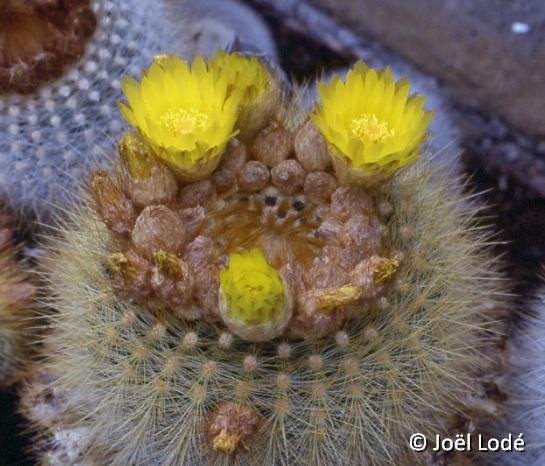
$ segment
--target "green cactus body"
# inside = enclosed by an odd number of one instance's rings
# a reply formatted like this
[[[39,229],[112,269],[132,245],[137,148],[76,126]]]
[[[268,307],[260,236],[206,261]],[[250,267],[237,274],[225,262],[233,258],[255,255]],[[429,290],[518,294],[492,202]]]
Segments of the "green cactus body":
[[[407,441],[412,433],[445,434],[479,414],[478,401],[482,394],[479,380],[496,365],[490,351],[500,334],[501,280],[488,249],[488,236],[477,225],[478,208],[461,191],[458,179],[434,170],[433,163],[424,158],[411,167],[393,171],[378,187],[338,186],[325,141],[294,100],[276,100],[274,118],[261,122],[261,131],[251,140],[230,141],[217,168],[198,182],[177,179],[170,194],[147,188],[147,200],[130,184],[153,179],[155,167],[138,173],[122,168],[119,182],[108,181],[106,174],[96,174],[91,186],[96,203],[84,202],[60,228],[62,237],[52,240],[45,263],[54,313],[50,318],[51,334],[46,337],[45,380],[27,387],[27,396],[41,386],[55,394],[56,417],[46,422],[29,406],[26,413],[44,435],[44,463],[55,463],[53,444],[59,433],[84,428],[76,453],[63,463],[98,464],[314,464],[414,464],[431,462],[431,455],[410,451]],[[226,318],[220,302],[225,293],[224,307],[252,283],[243,269],[250,256],[232,261],[233,253],[254,248],[262,251],[256,266],[268,286],[251,288],[253,299],[237,299],[237,314]],[[211,255],[189,254],[211,243]],[[245,280],[241,286],[228,287],[240,274]],[[363,239],[355,233],[362,230],[355,218],[367,229]],[[280,302],[291,314],[270,307]]]

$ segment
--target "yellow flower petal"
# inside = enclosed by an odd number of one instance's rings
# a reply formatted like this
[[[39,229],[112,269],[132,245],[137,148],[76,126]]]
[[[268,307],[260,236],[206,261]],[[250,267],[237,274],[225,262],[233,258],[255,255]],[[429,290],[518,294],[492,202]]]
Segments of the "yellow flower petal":
[[[345,81],[336,76],[328,83],[319,83],[317,87],[320,98],[320,105],[310,116],[332,148],[333,157],[343,157],[343,162],[334,167],[348,167],[365,175],[368,181],[377,170],[387,170],[392,173],[399,168],[415,161],[422,143],[425,139],[428,126],[434,113],[424,111],[425,98],[418,95],[409,96],[410,88],[408,80],[403,78],[395,82],[392,72],[389,68],[378,71],[370,68],[361,60],[348,72]],[[387,174],[381,173],[377,178],[384,179]]]
[[[157,155],[169,164],[174,171],[184,178],[195,179],[205,177],[216,167],[222,152],[228,140],[234,136],[240,97],[237,93],[228,93],[228,82],[227,77],[208,66],[202,56],[196,57],[191,66],[174,55],[162,55],[157,57],[139,82],[129,78],[123,78],[122,87],[127,99],[127,104],[120,104],[119,108],[124,118],[135,127]]]
[[[245,324],[252,325],[267,323],[278,318],[284,312],[285,304],[285,294],[284,285],[279,272],[268,264],[262,252],[258,249],[231,254],[228,267],[220,272],[220,282],[222,291],[227,303],[229,317]]]

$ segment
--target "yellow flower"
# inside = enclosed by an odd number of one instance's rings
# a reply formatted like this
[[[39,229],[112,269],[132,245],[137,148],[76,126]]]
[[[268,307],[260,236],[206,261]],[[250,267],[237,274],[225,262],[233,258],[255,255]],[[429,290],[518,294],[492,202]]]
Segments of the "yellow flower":
[[[247,324],[259,324],[273,320],[281,313],[285,303],[285,295],[284,286],[279,272],[268,264],[263,254],[258,248],[250,250],[231,254],[228,267],[220,272],[220,282],[229,310],[230,317]]]
[[[312,119],[330,145],[336,170],[349,182],[359,175],[370,184],[373,179],[383,179],[392,174],[399,168],[412,163],[418,158],[420,148],[427,135],[427,129],[434,113],[424,111],[425,98],[418,95],[409,96],[410,86],[407,79],[403,78],[396,82],[390,69],[376,70],[369,68],[360,60],[348,74],[344,82],[337,75],[328,83],[318,83],[318,90],[322,105],[311,114]]]
[[[226,77],[210,69],[201,56],[196,57],[191,66],[186,62],[174,56],[158,56],[139,82],[129,77],[123,78],[122,85],[128,104],[120,104],[120,109],[125,119],[136,128],[155,153],[183,178],[189,180],[204,178],[215,169],[227,142],[235,133],[234,127],[237,118],[241,92],[233,92]]]
[[[242,141],[251,142],[259,131],[270,122],[281,99],[281,89],[278,78],[270,73],[266,66],[255,57],[242,55],[238,53],[232,53],[228,54],[221,50],[209,61],[209,68],[214,70],[228,82],[231,91],[241,93],[241,104],[237,122],[238,136]]]
[[[254,101],[265,92],[270,83],[270,76],[265,66],[254,56],[245,56],[235,52],[228,54],[222,50],[218,50],[214,57],[209,61],[209,68],[225,78],[233,90],[238,90],[242,92],[241,100],[241,104],[247,104]]]
[[[267,340],[282,333],[291,317],[291,301],[279,272],[268,264],[262,252],[255,248],[251,250],[230,254],[228,267],[220,272],[220,289],[221,299],[220,312],[227,326],[235,333],[245,339],[252,341],[262,341]]]

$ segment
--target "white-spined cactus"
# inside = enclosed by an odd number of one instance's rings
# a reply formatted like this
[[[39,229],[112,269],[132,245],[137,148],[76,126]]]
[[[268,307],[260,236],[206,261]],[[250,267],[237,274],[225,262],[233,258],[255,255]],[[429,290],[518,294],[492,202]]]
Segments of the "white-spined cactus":
[[[28,218],[48,221],[52,211],[63,208],[92,170],[106,163],[124,128],[115,104],[121,97],[120,79],[126,72],[134,74],[150,64],[152,57],[160,53],[177,53],[189,58],[198,53],[212,53],[219,47],[237,46],[238,42],[250,43],[265,53],[274,53],[274,46],[263,23],[248,9],[231,0],[219,7],[217,2],[206,0],[201,2],[160,0],[73,0],[66,2],[8,0],[0,6],[0,162],[0,193],[15,211]],[[230,4],[239,13],[235,21],[226,10]],[[235,30],[234,24],[247,26]]]
[[[531,307],[530,312],[513,325],[505,352],[506,356],[506,372],[500,385],[507,398],[504,415],[500,419],[492,435],[501,438],[510,434],[516,439],[521,434],[524,441],[524,452],[514,450],[503,454],[489,453],[483,454],[483,461],[487,464],[498,464],[504,466],[538,466],[545,462],[545,302],[545,292],[540,290]]]

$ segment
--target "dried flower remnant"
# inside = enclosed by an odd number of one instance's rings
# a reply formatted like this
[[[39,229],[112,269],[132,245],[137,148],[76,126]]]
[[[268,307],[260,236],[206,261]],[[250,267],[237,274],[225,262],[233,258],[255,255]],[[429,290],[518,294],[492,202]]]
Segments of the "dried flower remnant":
[[[210,415],[206,429],[207,436],[210,440],[213,450],[219,453],[231,455],[239,448],[245,445],[250,439],[255,432],[259,419],[259,415],[249,407],[232,402],[224,402],[215,408]]]
[[[419,155],[420,148],[426,137],[427,128],[434,114],[423,110],[425,98],[417,95],[409,96],[410,85],[407,79],[403,78],[396,82],[389,68],[378,71],[367,67],[364,62],[360,61],[348,73],[344,82],[336,75],[329,83],[319,82],[318,89],[321,100],[320,106],[311,114],[311,118],[326,139],[331,149],[333,163],[338,177],[343,184],[360,184],[364,186],[374,186],[389,178],[399,169],[415,162]]]
[[[134,223],[136,216],[133,204],[124,192],[116,185],[105,171],[97,171],[92,175],[90,183],[90,189],[95,201],[96,208],[101,217],[113,232],[119,234],[130,232]]]
[[[82,57],[85,49],[85,44],[96,28],[96,18],[90,7],[90,0],[80,0],[68,2],[47,2],[35,0],[4,0],[0,6],[0,93],[14,92],[26,94],[32,93],[41,83],[60,77],[66,66]]]

